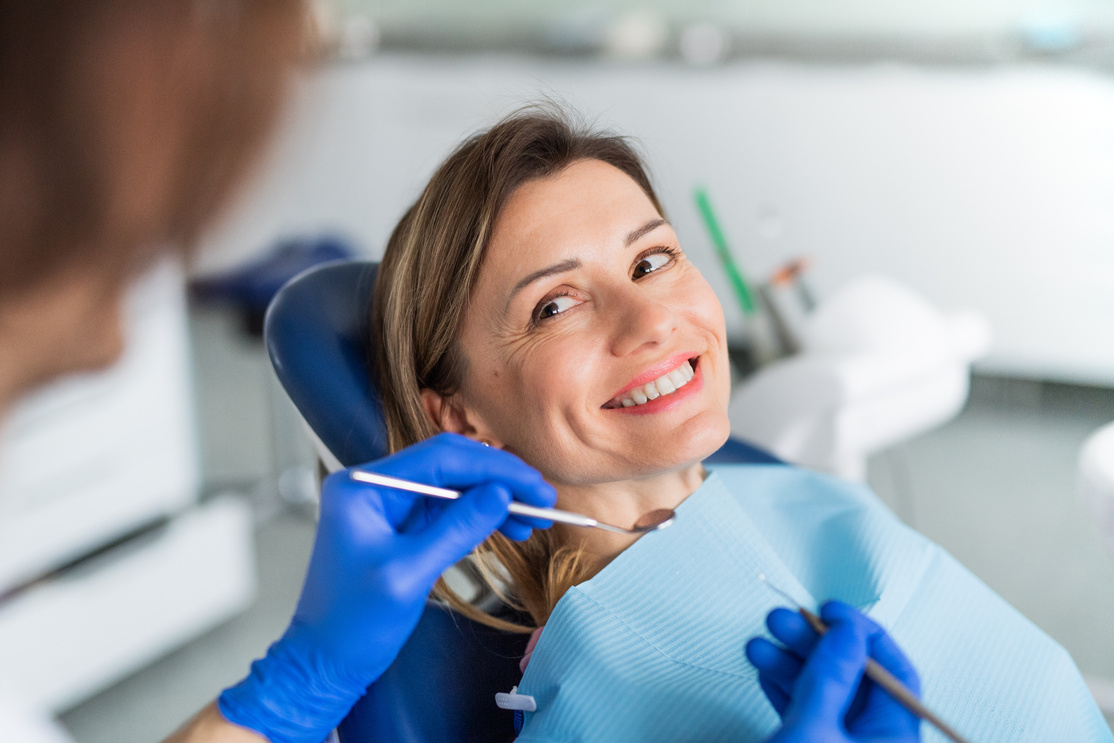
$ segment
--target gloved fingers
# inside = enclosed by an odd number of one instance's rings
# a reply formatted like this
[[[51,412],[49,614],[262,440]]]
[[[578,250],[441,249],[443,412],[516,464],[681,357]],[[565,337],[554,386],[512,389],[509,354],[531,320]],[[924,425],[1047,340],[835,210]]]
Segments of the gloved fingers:
[[[854,607],[844,602],[836,600],[830,600],[823,603],[819,610],[819,616],[825,623],[830,625],[838,622],[853,623],[861,627],[864,634],[884,633],[883,629],[878,624]]]
[[[864,625],[840,619],[832,622],[829,631],[816,642],[801,671],[794,689],[790,712],[835,725],[843,720],[857,693],[867,658],[868,643]]]
[[[759,637],[749,641],[745,648],[747,658],[760,672],[781,683],[785,690],[790,691],[803,666],[803,661],[794,654],[763,638]]]
[[[515,500],[532,505],[547,507],[555,505],[557,492],[544,479],[538,471],[513,454],[496,448],[484,446],[466,437],[451,433],[442,433],[365,467],[380,473],[452,489],[461,490],[486,482],[499,482],[511,492]]]
[[[521,542],[529,538],[533,532],[533,528],[530,525],[523,523],[512,517],[505,520],[498,530],[502,534],[506,537],[514,541]]]
[[[395,524],[398,533],[409,533],[421,530],[437,519],[439,513],[450,501],[418,496],[416,501],[405,493],[398,496],[391,494],[384,494],[384,499],[399,499],[398,509],[409,509],[409,513]],[[515,541],[525,541],[535,529],[546,529],[552,526],[553,521],[513,514],[509,514],[507,518],[499,528],[500,533]]]
[[[390,538],[396,535],[422,531],[436,521],[451,501],[386,487],[380,487],[353,480],[346,471],[331,474],[322,487],[319,528],[328,523],[337,543],[366,544],[379,539]]]
[[[920,695],[920,679],[914,667],[892,637],[881,626],[852,607],[842,602],[828,601],[821,608],[821,616],[827,624],[842,621],[855,622],[864,628],[867,636],[870,656],[916,694]]]
[[[817,634],[799,613],[785,608],[776,608],[767,615],[766,623],[771,633],[791,651],[802,658],[807,658],[811,652],[818,638]]]
[[[515,541],[524,541],[532,534],[535,529],[546,529],[552,526],[552,521],[534,518],[519,516],[512,514],[506,520],[499,530],[505,536]]]
[[[469,489],[458,500],[447,502],[432,522],[423,529],[407,533],[403,538],[409,547],[409,565],[431,586],[444,571],[467,555],[505,522],[511,497],[510,492],[502,484],[489,483]]]
[[[509,517],[509,519],[525,525],[531,529],[545,530],[551,528],[554,522],[552,520],[536,517],[525,516],[512,513]]]
[[[775,711],[780,717],[784,715],[791,701],[791,696],[777,683],[764,674],[759,673],[758,679],[760,687],[773,707]]]
[[[796,680],[803,666],[803,661],[795,655],[763,638],[754,638],[747,643],[745,650],[747,658],[759,670],[759,684],[779,715],[783,713],[791,696]]]
[[[359,534],[364,539],[371,537],[389,537],[408,521],[422,519],[421,509],[415,507],[419,502],[431,499],[411,493],[382,489],[352,480],[346,470],[330,474],[321,487],[319,532],[326,528],[334,534],[334,540],[344,533],[352,537]]]

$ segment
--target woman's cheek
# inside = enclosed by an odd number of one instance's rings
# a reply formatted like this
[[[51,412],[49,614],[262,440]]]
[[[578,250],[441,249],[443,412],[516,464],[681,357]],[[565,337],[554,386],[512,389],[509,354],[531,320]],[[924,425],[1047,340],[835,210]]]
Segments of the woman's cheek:
[[[714,355],[716,388],[725,405],[730,396],[730,370],[727,349],[725,318],[718,297],[701,275],[694,271],[694,278],[698,278],[691,287],[690,293],[693,323],[708,335]]]

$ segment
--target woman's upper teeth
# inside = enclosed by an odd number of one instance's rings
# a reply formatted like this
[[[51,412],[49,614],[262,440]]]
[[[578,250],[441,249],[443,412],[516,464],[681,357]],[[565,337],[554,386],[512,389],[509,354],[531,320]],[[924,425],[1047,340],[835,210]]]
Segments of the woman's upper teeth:
[[[689,382],[694,377],[694,370],[687,360],[677,368],[646,384],[629,391],[620,396],[619,403],[624,407],[630,407],[644,404],[661,396],[671,394]]]

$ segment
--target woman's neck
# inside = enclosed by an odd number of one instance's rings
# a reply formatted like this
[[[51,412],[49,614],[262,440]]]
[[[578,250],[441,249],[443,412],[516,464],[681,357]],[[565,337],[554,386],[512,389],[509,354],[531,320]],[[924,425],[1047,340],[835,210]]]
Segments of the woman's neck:
[[[674,509],[701,485],[707,473],[700,462],[681,469],[648,478],[603,483],[584,486],[558,485],[558,508],[588,515],[602,522],[624,527],[632,527],[644,514],[657,509]],[[562,543],[573,545],[582,550],[589,564],[595,564],[597,572],[639,538],[600,530],[555,524],[553,528]]]

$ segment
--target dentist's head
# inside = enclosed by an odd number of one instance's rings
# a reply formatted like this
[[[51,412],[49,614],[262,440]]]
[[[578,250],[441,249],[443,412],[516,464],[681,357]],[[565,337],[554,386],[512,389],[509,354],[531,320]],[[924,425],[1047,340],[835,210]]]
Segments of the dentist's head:
[[[188,253],[202,227],[210,222],[244,173],[275,118],[293,62],[304,52],[305,15],[300,0],[168,0],[100,0],[96,2],[0,0],[0,415],[19,396],[63,373],[111,364],[121,351],[120,305],[130,279],[161,253]]]
[[[700,462],[727,439],[729,380],[723,312],[714,293],[684,252],[657,199],[638,155],[624,139],[577,129],[559,113],[529,109],[466,141],[441,167],[392,235],[380,271],[373,314],[379,349],[379,372],[392,447],[399,448],[445,429],[515,452],[557,487],[561,505],[616,523],[632,523],[645,509],[676,506],[676,492],[686,496],[700,479]],[[512,571],[527,607],[540,622],[563,589],[552,575],[554,554],[566,540],[556,531],[540,534],[524,546],[492,540],[501,562]]]

